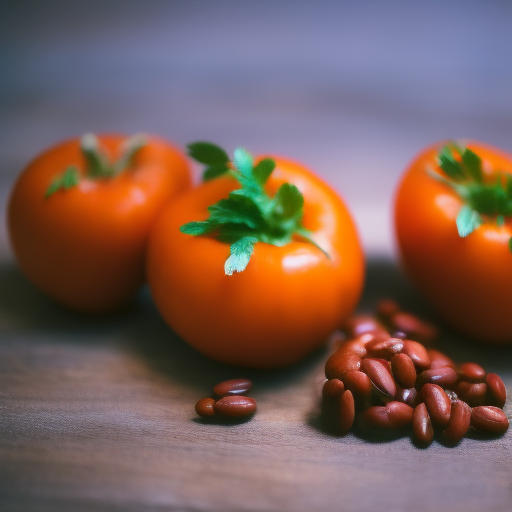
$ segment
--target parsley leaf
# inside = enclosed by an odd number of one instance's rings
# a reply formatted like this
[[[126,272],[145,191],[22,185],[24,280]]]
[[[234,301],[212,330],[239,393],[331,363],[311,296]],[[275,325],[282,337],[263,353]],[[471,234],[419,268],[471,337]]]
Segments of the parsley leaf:
[[[188,153],[190,157],[201,163],[211,166],[226,166],[229,162],[229,157],[223,149],[216,145],[206,142],[199,141],[187,145]]]
[[[264,158],[255,165],[252,155],[243,148],[237,148],[234,152],[233,162],[213,163],[213,154],[220,155],[217,147],[208,143],[196,143],[188,146],[193,148],[192,153],[199,157],[198,160],[209,165],[205,173],[206,179],[213,178],[226,171],[239,182],[240,188],[231,191],[227,197],[208,207],[209,217],[204,221],[189,222],[180,227],[181,233],[198,236],[210,236],[222,242],[230,244],[230,254],[225,263],[225,275],[231,275],[237,272],[241,272],[247,267],[256,243],[260,242],[281,246],[290,243],[294,237],[298,237],[320,249],[328,258],[328,256],[313,240],[302,224],[304,198],[296,186],[289,183],[282,184],[274,196],[270,197],[263,188],[275,167],[275,161],[270,158]]]
[[[456,221],[459,236],[463,238],[468,236],[470,234],[481,225],[482,221],[480,214],[467,205],[464,205],[459,212]]]
[[[63,174],[58,176],[54,178],[47,190],[45,194],[45,198],[49,197],[59,190],[67,190],[78,185],[80,180],[80,175],[77,166],[70,166],[66,168]]]
[[[236,272],[242,272],[247,266],[254,249],[254,244],[259,240],[254,237],[243,237],[231,245],[230,250],[230,255],[225,263],[224,269],[226,275],[231,275]]]

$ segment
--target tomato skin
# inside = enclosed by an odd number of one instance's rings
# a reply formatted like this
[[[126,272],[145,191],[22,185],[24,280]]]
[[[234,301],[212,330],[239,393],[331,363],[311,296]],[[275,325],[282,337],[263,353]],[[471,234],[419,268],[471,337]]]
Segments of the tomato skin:
[[[403,266],[413,282],[443,319],[456,330],[465,335],[486,342],[501,344],[512,343],[512,254],[507,245],[512,234],[512,225],[509,220],[501,227],[485,223],[464,239],[459,236],[456,225],[456,217],[463,203],[452,189],[427,174],[426,169],[439,170],[436,161],[437,152],[446,143],[439,143],[424,150],[408,167],[397,190],[395,201],[395,232]],[[512,173],[512,156],[492,147],[470,141],[467,146],[481,157],[485,175],[491,175],[497,171]]]
[[[181,151],[162,140],[152,136],[146,136],[147,143],[135,156],[133,166],[115,177],[92,180],[83,176],[76,187],[58,191],[46,199],[45,194],[52,180],[70,165],[76,164],[83,173],[85,162],[80,149],[80,139],[73,139],[60,143],[36,157],[24,170],[13,188],[8,207],[8,228],[14,254],[22,271],[33,284],[58,302],[75,310],[98,313],[114,310],[125,304],[144,281],[144,267],[145,249],[149,231],[157,215],[168,201],[191,185],[191,174],[188,161]],[[128,137],[119,135],[102,135],[97,138],[113,159],[119,156],[120,146]]]
[[[311,244],[296,240],[282,248],[259,242],[245,271],[229,276],[224,275],[224,263],[229,254],[229,245],[208,237],[196,237],[180,233],[180,226],[190,221],[206,219],[208,206],[227,196],[237,185],[233,178],[223,177],[205,183],[184,195],[166,208],[152,229],[147,254],[147,274],[154,301],[163,317],[175,332],[196,349],[214,360],[240,366],[260,368],[277,368],[294,363],[325,342],[329,334],[351,314],[359,299],[364,279],[364,259],[354,224],[342,201],[327,185],[300,164],[274,156],[277,165],[266,186],[271,196],[284,181],[294,183],[304,195],[304,226],[314,232],[314,240],[330,254],[330,259]]]

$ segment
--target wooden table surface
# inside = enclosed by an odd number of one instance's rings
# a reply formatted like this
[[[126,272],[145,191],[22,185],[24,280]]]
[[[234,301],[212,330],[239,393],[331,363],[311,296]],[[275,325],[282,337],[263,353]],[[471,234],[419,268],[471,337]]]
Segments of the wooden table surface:
[[[308,163],[345,197],[358,223],[367,256],[367,282],[359,310],[368,312],[383,295],[396,298],[406,308],[433,320],[432,313],[401,273],[394,254],[390,212],[394,187],[405,165],[423,146],[448,137],[476,138],[512,151],[512,39],[510,2],[196,2],[131,2],[1,1],[0,5],[0,109],[0,407],[0,511],[338,511],[512,511],[512,432],[497,439],[473,435],[452,449],[436,441],[427,449],[418,449],[407,436],[375,441],[352,433],[340,439],[323,432],[318,421],[318,392],[328,351],[323,348],[292,368],[267,373],[219,365],[196,353],[173,334],[157,313],[147,289],[143,289],[128,309],[114,316],[94,317],[68,312],[45,297],[21,275],[10,251],[5,223],[5,204],[16,175],[35,153],[60,139],[90,131],[155,132],[180,144],[199,139],[213,140],[231,149],[242,144],[250,150],[283,153]],[[219,380],[240,376],[252,377],[259,409],[253,420],[237,425],[206,424],[195,416],[193,407]],[[459,362],[472,360],[501,375],[512,395],[512,348],[488,348],[445,332],[438,346]],[[511,418],[510,400],[504,409]]]

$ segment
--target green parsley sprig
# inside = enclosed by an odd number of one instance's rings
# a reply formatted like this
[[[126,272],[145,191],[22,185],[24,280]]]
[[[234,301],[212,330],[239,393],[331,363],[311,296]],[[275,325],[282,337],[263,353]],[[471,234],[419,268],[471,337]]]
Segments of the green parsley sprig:
[[[130,167],[136,154],[146,143],[144,136],[138,134],[126,140],[121,154],[120,158],[115,161],[111,161],[103,148],[101,148],[98,138],[93,133],[88,133],[83,135],[80,141],[80,147],[86,163],[85,176],[91,179],[98,179],[111,178],[119,174]],[[45,193],[45,198],[49,197],[60,190],[67,190],[78,185],[80,181],[81,175],[77,165],[71,165],[66,168],[62,174],[56,176],[52,181]]]
[[[243,148],[236,148],[232,162],[223,149],[213,144],[205,142],[198,142],[187,145],[190,156],[206,166],[203,176],[203,180],[209,180],[225,174],[232,176],[239,182],[240,188],[233,190],[227,197],[208,207],[209,216],[207,220],[190,222],[181,226],[181,232],[192,236],[209,236],[230,244],[230,255],[225,262],[224,269],[226,276],[245,270],[253,253],[256,242],[262,242],[280,247],[289,243],[297,237],[317,247],[328,257],[327,253],[312,240],[311,233],[302,225],[304,200],[303,196],[296,186],[290,183],[285,183],[281,185],[274,196],[270,197],[265,191],[264,186],[276,166],[275,161],[270,158],[261,159],[255,164],[252,155]]]
[[[493,175],[493,180],[485,180],[481,158],[474,152],[468,148],[451,141],[438,152],[437,163],[444,172],[445,176],[441,176],[435,172],[431,174],[452,188],[464,202],[457,216],[456,222],[459,236],[466,237],[481,226],[484,222],[489,223],[495,222],[499,227],[504,224],[506,218],[512,216],[512,174],[497,172]],[[512,252],[512,237],[509,241],[509,247]]]

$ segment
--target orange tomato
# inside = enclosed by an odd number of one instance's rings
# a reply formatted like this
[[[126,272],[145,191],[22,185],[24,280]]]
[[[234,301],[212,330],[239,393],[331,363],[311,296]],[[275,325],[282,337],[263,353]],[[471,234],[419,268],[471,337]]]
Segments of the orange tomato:
[[[312,244],[297,239],[282,247],[257,242],[252,257],[245,271],[228,276],[224,272],[224,263],[230,252],[230,245],[208,236],[195,237],[180,233],[180,226],[189,222],[207,219],[207,208],[240,186],[232,177],[222,177],[206,182],[185,194],[164,210],[152,229],[147,252],[147,276],[154,300],[163,317],[175,332],[196,349],[211,358],[229,364],[259,368],[276,368],[294,363],[325,342],[329,334],[343,323],[356,307],[362,289],[364,273],[363,255],[354,224],[342,200],[321,180],[301,165],[286,159],[274,158],[277,166],[266,184],[266,190],[272,196],[284,181],[296,185],[304,197],[303,227],[311,231],[313,240],[329,254],[329,258]]]
[[[144,281],[144,255],[149,231],[157,215],[169,200],[190,186],[191,178],[188,161],[181,151],[158,138],[147,136],[146,143],[134,156],[129,168],[112,177],[92,178],[85,175],[86,162],[81,150],[79,138],[65,141],[47,150],[30,163],[20,176],[12,192],[8,208],[8,228],[15,256],[23,272],[37,287],[60,303],[73,309],[88,312],[104,312],[118,308],[129,299]],[[75,165],[81,177],[78,184],[66,190],[58,190],[48,197],[44,198],[52,181],[70,165]],[[114,160],[120,156],[121,146],[127,137],[116,135],[99,136],[99,144]]]
[[[395,201],[395,222],[396,236],[403,266],[413,282],[444,320],[455,329],[464,334],[487,342],[512,343],[512,254],[509,248],[509,240],[512,235],[512,219],[505,217],[501,226],[494,217],[485,217],[482,225],[463,238],[458,233],[456,219],[464,203],[455,190],[427,172],[443,174],[437,162],[437,154],[443,144],[436,144],[426,149],[414,159],[406,171],[398,188]],[[488,183],[496,180],[496,173],[512,174],[512,156],[492,147],[471,141],[466,146],[481,158],[484,181]]]

